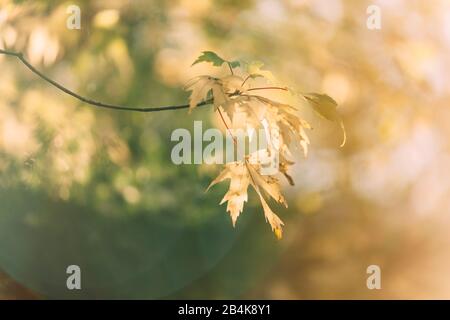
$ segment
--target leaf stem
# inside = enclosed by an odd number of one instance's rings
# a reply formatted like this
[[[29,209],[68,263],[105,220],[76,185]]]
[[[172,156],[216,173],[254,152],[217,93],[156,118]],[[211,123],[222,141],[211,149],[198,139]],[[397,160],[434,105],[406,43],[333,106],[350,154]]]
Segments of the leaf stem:
[[[237,144],[237,140],[233,135],[231,131],[231,130],[226,122],[224,117],[220,109],[221,108],[217,108],[217,110],[220,116],[222,121],[226,128],[228,132],[232,138],[235,145]]]
[[[229,68],[232,75],[234,75],[233,69],[231,63],[227,61],[227,64]]]
[[[251,75],[248,75],[244,80],[241,85],[241,89],[247,81],[251,78]]]
[[[286,87],[268,86],[270,87],[259,87],[247,89],[247,91],[264,90],[279,90],[288,91],[288,88]]]

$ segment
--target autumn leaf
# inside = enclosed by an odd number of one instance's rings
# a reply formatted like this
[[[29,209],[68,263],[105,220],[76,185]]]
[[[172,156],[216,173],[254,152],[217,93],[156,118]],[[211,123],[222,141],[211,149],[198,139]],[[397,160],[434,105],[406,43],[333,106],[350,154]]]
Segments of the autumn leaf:
[[[260,61],[253,61],[247,64],[247,72],[251,78],[263,77],[270,81],[270,82],[275,83],[276,81],[275,77],[273,76],[272,72],[271,72],[267,70],[261,70],[264,65],[264,63]]]
[[[230,75],[222,78],[222,80],[223,86],[225,91],[231,94],[241,90],[243,81],[245,80],[241,77],[236,75]]]
[[[244,204],[248,199],[247,191],[250,181],[250,176],[245,163],[239,162],[225,164],[225,168],[211,183],[206,190],[208,190],[214,185],[227,179],[231,180],[230,181],[229,189],[220,203],[228,202],[227,209],[232,219],[233,226],[235,226],[238,217],[243,210]]]
[[[185,90],[192,91],[190,98],[189,111],[190,112],[200,103],[207,100],[208,95],[211,91],[213,97],[212,101],[216,109],[227,102],[228,97],[224,90],[221,80],[208,76],[201,76],[195,78],[186,84]]]
[[[317,113],[327,120],[335,122],[339,124],[343,132],[343,140],[341,144],[341,147],[345,145],[346,141],[346,131],[341,117],[337,111],[337,105],[336,101],[329,96],[325,94],[311,93],[302,95]]]
[[[266,220],[270,225],[277,239],[281,239],[282,237],[282,227],[284,224],[282,220],[273,212],[261,193],[258,186],[253,184],[254,188],[258,195],[260,199],[263,209]]]
[[[244,205],[248,200],[248,187],[253,187],[259,197],[265,218],[278,240],[282,237],[284,222],[272,211],[267,200],[272,200],[287,207],[287,202],[281,191],[279,175],[285,176],[290,185],[294,185],[294,180],[289,173],[289,169],[294,163],[294,149],[299,149],[306,158],[310,142],[306,131],[312,128],[300,115],[298,109],[293,105],[273,100],[254,92],[263,93],[265,89],[288,90],[284,87],[252,88],[247,80],[252,78],[263,77],[271,82],[275,82],[275,78],[270,71],[262,69],[264,64],[258,61],[246,64],[245,69],[234,75],[233,68],[241,67],[238,61],[227,61],[211,51],[206,51],[193,63],[207,62],[219,67],[225,63],[229,65],[231,74],[220,77],[202,76],[197,77],[188,82],[184,89],[191,91],[189,108],[190,112],[201,103],[210,103],[214,105],[214,109],[219,115],[224,126],[231,135],[235,144],[239,140],[234,136],[235,132],[255,132],[260,129],[264,134],[266,143],[261,146],[256,150],[252,150],[245,154],[243,159],[225,164],[223,169],[208,187],[207,191],[213,186],[229,179],[229,188],[219,204],[227,203],[226,210],[230,215],[233,226],[244,209]],[[337,104],[332,98],[324,94],[310,93],[300,95],[312,106],[313,110],[326,119],[340,124],[344,133],[343,145],[345,141],[345,131],[341,117],[337,112]]]
[[[339,116],[336,110],[337,106],[336,101],[326,94],[310,93],[308,94],[304,94],[305,99],[309,102],[315,111],[323,117],[331,121],[336,121],[337,117]]]
[[[250,175],[251,173],[253,183],[258,186],[262,188],[266,193],[276,201],[282,204],[287,208],[287,203],[283,195],[281,194],[279,182],[275,177],[264,175],[259,174],[257,170],[251,165],[249,165],[248,168]]]
[[[275,234],[276,238],[280,240],[282,237],[282,227],[284,224],[282,220],[274,213],[268,205],[264,198],[260,195],[261,202],[263,207],[265,217],[271,226],[272,230]]]

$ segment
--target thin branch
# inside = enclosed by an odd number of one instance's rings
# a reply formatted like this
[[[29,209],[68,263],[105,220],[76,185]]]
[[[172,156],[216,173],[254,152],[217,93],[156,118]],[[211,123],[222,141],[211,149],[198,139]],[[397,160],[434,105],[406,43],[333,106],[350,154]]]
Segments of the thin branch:
[[[18,59],[30,70],[44,80],[65,93],[81,101],[96,107],[117,110],[139,112],[153,112],[169,110],[173,110],[184,109],[189,108],[189,104],[154,107],[145,107],[141,108],[135,107],[131,107],[120,105],[109,104],[101,102],[96,101],[82,96],[68,89],[62,85],[46,76],[38,70],[25,59],[22,53],[9,51],[4,50],[0,49],[0,54],[16,57]],[[210,99],[197,104],[197,107],[205,106],[211,104],[214,99]]]
[[[279,87],[275,86],[271,86],[269,87],[259,87],[247,89],[246,91],[264,90],[279,90],[288,91],[288,88],[286,87]]]

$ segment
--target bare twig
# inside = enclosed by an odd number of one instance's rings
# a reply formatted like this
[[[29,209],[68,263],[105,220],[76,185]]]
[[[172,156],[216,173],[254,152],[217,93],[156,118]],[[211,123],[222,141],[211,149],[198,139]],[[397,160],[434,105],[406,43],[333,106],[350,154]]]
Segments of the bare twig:
[[[22,53],[9,51],[4,50],[0,49],[0,54],[16,57],[18,59],[30,70],[44,80],[65,93],[81,101],[96,107],[117,110],[125,111],[142,112],[153,112],[169,110],[173,110],[184,109],[189,108],[189,104],[177,105],[164,106],[152,107],[145,107],[141,108],[137,107],[130,107],[121,105],[117,105],[100,102],[84,97],[68,89],[62,85],[46,76],[38,70],[25,59]],[[197,107],[209,105],[213,102],[213,99],[210,99],[197,104]]]
[[[264,90],[279,90],[288,91],[288,88],[286,87],[279,87],[275,86],[271,86],[269,87],[259,87],[247,89],[246,91]]]

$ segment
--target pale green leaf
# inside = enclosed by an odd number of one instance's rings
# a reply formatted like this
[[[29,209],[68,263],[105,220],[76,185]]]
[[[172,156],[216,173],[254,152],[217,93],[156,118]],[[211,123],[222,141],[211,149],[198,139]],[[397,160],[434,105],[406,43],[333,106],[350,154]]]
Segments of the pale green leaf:
[[[214,52],[210,51],[203,51],[201,57],[200,55],[192,65],[199,64],[197,63],[205,62],[213,64],[213,66],[221,66],[225,63],[226,63],[230,65],[230,67],[235,68],[240,66],[240,62],[238,61],[228,61],[222,58]]]
[[[337,123],[340,125],[343,132],[343,142],[341,143],[341,147],[345,145],[346,139],[346,133],[344,125],[342,119],[337,111],[337,104],[335,100],[329,96],[325,94],[313,93],[309,93],[307,94],[303,94],[303,96],[310,105],[312,106],[313,110],[326,119]]]
[[[253,61],[247,64],[247,72],[251,78],[263,77],[267,79],[271,82],[275,83],[276,81],[275,77],[273,75],[270,71],[266,70],[261,70],[264,65],[264,63],[260,61]]]

